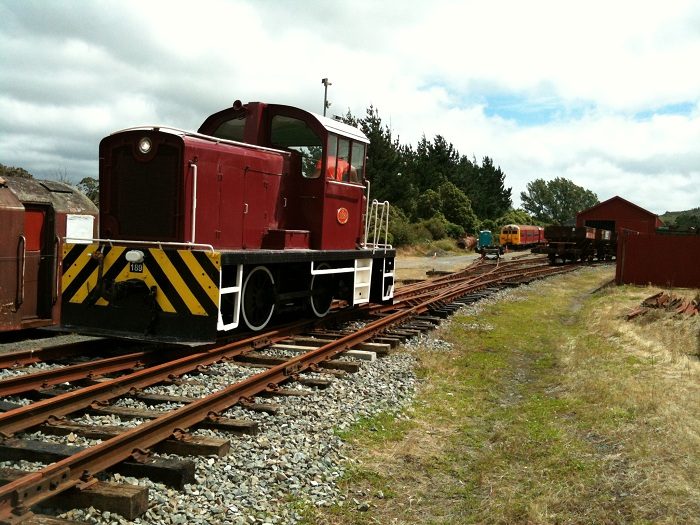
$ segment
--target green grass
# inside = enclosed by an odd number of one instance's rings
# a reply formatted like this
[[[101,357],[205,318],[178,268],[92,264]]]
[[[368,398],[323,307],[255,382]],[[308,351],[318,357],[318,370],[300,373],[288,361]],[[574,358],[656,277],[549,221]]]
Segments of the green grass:
[[[348,429],[336,432],[338,436],[346,440],[354,436],[361,436],[364,441],[369,444],[379,444],[390,441],[398,441],[404,438],[408,429],[415,425],[407,420],[398,421],[395,415],[390,413],[382,412],[371,418],[362,418]]]
[[[336,507],[326,514],[315,511],[306,515],[309,523],[479,523],[687,523],[700,515],[695,479],[700,470],[692,461],[684,463],[676,450],[692,450],[697,440],[697,410],[692,398],[678,398],[687,403],[690,442],[684,446],[683,437],[664,430],[677,415],[665,413],[672,404],[662,396],[673,390],[663,377],[662,365],[621,349],[617,336],[606,337],[591,328],[599,311],[615,299],[615,290],[591,296],[587,293],[610,277],[602,270],[592,270],[554,279],[530,292],[520,292],[522,299],[494,304],[475,315],[457,315],[438,335],[452,343],[453,351],[419,351],[419,373],[424,385],[410,413],[411,422],[385,415],[363,421],[344,434],[361,460],[348,471],[342,484],[349,496],[360,492],[373,503],[368,512],[358,512],[353,504]],[[605,326],[599,329],[612,335],[618,328]],[[379,491],[388,496],[379,500],[371,496]],[[674,451],[658,439],[672,440]]]

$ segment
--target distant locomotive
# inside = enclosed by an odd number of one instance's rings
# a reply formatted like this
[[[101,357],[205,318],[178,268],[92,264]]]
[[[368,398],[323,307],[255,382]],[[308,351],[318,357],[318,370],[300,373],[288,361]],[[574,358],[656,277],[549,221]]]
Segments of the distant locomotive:
[[[290,106],[256,102],[243,105],[237,100],[232,107],[209,116],[196,133],[162,127],[128,128],[104,138],[100,144],[100,236],[87,244],[66,243],[64,250],[62,326],[86,333],[188,343],[211,342],[221,333],[244,327],[256,331],[267,327],[276,313],[304,309],[317,318],[327,314],[334,299],[350,306],[371,302],[393,301],[395,250],[387,243],[388,203],[368,202],[369,184],[364,178],[367,136],[352,126]]]
[[[59,323],[60,305],[60,256],[63,239],[90,237],[97,233],[97,208],[86,196],[65,183],[10,176],[0,177],[0,332],[55,325]]]
[[[591,261],[595,259],[601,261],[615,259],[617,244],[617,234],[611,231],[589,227],[547,226],[545,230],[545,235],[548,241],[546,251],[551,264],[580,261]]]
[[[481,230],[479,233],[477,242],[476,251],[482,255],[483,257],[490,256],[498,258],[504,253],[504,248],[498,244],[498,235],[493,235],[490,230]]]
[[[499,241],[501,246],[510,249],[520,249],[529,248],[546,243],[544,231],[544,227],[529,225],[520,225],[510,224],[502,227]]]

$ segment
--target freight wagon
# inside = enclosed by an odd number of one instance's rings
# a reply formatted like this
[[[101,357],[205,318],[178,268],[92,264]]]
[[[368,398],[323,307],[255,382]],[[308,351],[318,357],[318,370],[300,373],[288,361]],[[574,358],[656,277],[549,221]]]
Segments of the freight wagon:
[[[60,309],[60,256],[65,238],[71,243],[77,238],[92,237],[97,233],[97,207],[82,193],[65,183],[12,176],[0,177],[0,332],[55,325],[59,323]]]

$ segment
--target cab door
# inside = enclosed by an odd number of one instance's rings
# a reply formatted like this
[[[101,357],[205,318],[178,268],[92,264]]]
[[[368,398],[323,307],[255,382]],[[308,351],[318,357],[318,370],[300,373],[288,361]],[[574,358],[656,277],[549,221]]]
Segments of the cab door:
[[[343,137],[337,137],[337,149],[333,150],[335,137],[331,135],[328,142],[329,146],[328,160],[329,164],[335,159],[335,168],[327,168],[327,175],[325,181],[322,236],[322,249],[337,249],[346,250],[355,249],[361,241],[361,231],[365,209],[364,188],[361,179],[364,167],[365,151],[365,145],[359,142],[352,142],[348,139]]]
[[[250,249],[257,249],[261,248],[264,236],[269,230],[278,228],[278,218],[275,212],[280,198],[280,192],[283,164],[283,157],[278,154],[261,152],[247,159],[247,164],[244,169],[243,200],[243,248]]]
[[[268,222],[267,205],[269,201],[268,193],[269,183],[267,175],[256,170],[246,169],[244,177],[243,229],[243,248],[252,249],[257,249],[261,247],[263,234],[266,232],[266,227]]]
[[[25,211],[24,236],[24,248],[22,256],[23,274],[23,300],[19,310],[23,321],[40,318],[47,318],[51,317],[52,293],[52,273],[54,258],[53,248],[54,244],[49,237],[52,230],[53,216],[50,207],[27,205]]]
[[[327,179],[326,183],[324,199],[322,241],[322,249],[339,250],[346,250],[355,249],[360,241],[359,234],[364,211],[363,202],[364,188],[359,185]]]

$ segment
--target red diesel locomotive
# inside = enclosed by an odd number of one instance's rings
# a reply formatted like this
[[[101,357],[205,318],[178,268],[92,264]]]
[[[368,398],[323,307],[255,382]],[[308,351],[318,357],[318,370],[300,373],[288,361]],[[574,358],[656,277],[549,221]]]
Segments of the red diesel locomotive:
[[[62,326],[79,332],[187,343],[213,342],[218,334],[243,327],[256,331],[268,326],[276,313],[303,309],[320,318],[326,315],[335,299],[350,305],[393,301],[395,250],[387,243],[388,203],[368,202],[369,184],[364,178],[367,138],[358,128],[290,106],[255,102],[243,105],[237,100],[232,107],[209,116],[196,133],[162,127],[144,127],[122,130],[103,139],[100,145],[100,234],[88,244],[65,243],[63,263]]]

